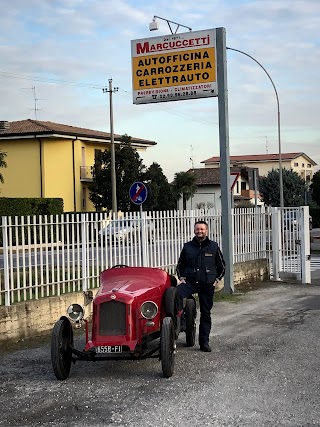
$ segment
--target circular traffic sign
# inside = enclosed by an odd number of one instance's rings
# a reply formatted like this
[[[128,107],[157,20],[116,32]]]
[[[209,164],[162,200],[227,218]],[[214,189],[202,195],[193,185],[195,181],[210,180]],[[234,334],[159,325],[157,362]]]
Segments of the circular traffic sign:
[[[131,186],[129,191],[129,195],[132,202],[137,205],[140,205],[145,202],[145,201],[147,197],[147,188],[145,184],[141,182],[134,182]]]

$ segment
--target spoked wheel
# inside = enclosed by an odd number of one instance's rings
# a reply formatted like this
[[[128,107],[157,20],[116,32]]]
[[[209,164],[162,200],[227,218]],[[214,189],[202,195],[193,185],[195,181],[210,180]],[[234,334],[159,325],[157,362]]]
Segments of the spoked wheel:
[[[174,325],[175,339],[177,339],[180,332],[181,322],[181,317],[178,315],[179,311],[179,296],[176,288],[175,287],[171,287],[166,290],[164,298],[164,308],[165,316],[171,316],[173,320]]]
[[[165,317],[162,324],[161,334],[160,341],[160,355],[161,359],[163,376],[166,378],[172,377],[174,369],[175,353],[176,344],[175,341],[174,323],[171,317]]]
[[[51,340],[51,359],[54,373],[57,379],[61,380],[65,380],[69,375],[71,366],[72,358],[73,336],[73,332],[72,327],[70,322],[67,318],[63,318],[57,321],[53,329]]]
[[[194,299],[195,298],[189,298],[186,300],[185,311],[186,333],[186,344],[188,347],[192,347],[195,345],[196,325],[195,318],[196,320],[196,303]]]

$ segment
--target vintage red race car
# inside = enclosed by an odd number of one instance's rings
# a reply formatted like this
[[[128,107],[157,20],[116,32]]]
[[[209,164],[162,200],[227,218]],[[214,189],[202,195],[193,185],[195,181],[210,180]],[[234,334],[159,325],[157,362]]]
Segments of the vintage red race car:
[[[73,304],[67,308],[67,316],[62,316],[56,323],[53,329],[51,343],[51,357],[53,370],[58,380],[65,380],[69,375],[72,362],[79,360],[142,359],[150,357],[157,357],[161,361],[163,376],[167,378],[173,375],[176,347],[176,341],[180,332],[180,325],[182,309],[177,290],[177,279],[160,268],[132,267],[118,265],[102,272],[100,276],[100,286],[94,298],[90,294],[86,293],[87,300],[92,300],[92,320],[84,319],[84,308],[78,304]],[[185,305],[186,329],[186,346],[193,346],[195,342],[195,328],[196,306],[194,298],[189,298]],[[86,340],[83,351],[74,347],[73,329],[85,324],[85,334]],[[91,335],[89,338],[89,325],[91,325]]]

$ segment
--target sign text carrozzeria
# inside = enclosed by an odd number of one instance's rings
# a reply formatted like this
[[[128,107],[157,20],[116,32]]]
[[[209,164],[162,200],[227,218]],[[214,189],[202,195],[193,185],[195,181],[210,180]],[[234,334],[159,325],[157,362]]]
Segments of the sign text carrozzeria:
[[[215,29],[205,30],[131,41],[133,84],[133,103],[138,104],[167,101],[210,97],[218,95],[216,77],[216,44]]]

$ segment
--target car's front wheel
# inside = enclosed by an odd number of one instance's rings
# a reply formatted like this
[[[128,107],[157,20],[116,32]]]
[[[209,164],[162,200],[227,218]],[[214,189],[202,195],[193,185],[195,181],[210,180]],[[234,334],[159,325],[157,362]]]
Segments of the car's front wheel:
[[[173,376],[175,357],[175,352],[176,348],[174,326],[173,321],[171,317],[165,317],[162,324],[160,342],[160,357],[161,359],[163,376],[166,378]]]
[[[171,316],[173,320],[175,333],[175,338],[177,339],[180,332],[181,322],[181,318],[179,315],[179,296],[176,287],[171,287],[166,290],[164,297],[164,310],[165,316]]]
[[[73,332],[72,327],[70,321],[66,318],[62,318],[56,322],[53,329],[51,340],[51,358],[53,370],[55,375],[57,379],[61,380],[65,380],[69,376],[71,365],[72,359],[73,337]]]

